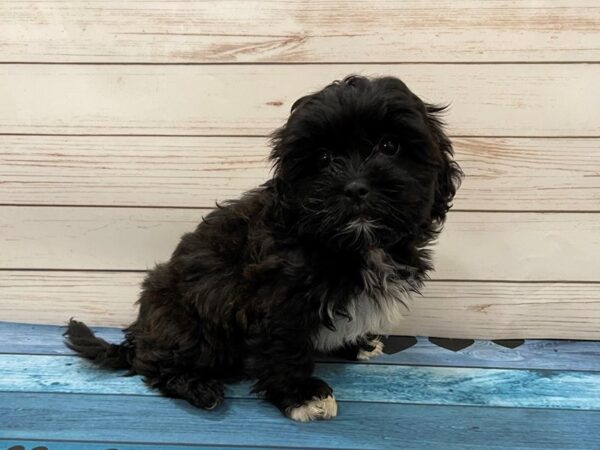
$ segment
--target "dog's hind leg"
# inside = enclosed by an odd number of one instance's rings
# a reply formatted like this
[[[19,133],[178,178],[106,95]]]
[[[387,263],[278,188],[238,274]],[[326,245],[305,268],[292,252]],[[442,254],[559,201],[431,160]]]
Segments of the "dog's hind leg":
[[[163,395],[174,398],[184,399],[194,406],[202,409],[211,410],[220,405],[224,399],[224,386],[221,381],[214,379],[207,379],[188,373],[184,373],[168,377],[149,379],[147,381],[152,387],[156,387]]]

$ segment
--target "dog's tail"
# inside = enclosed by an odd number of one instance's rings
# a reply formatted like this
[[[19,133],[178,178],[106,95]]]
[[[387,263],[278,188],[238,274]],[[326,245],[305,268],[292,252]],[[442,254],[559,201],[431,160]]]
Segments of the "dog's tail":
[[[66,337],[65,344],[81,356],[90,360],[102,367],[112,369],[131,369],[131,362],[133,358],[134,350],[133,346],[127,341],[120,344],[111,344],[103,339],[96,337],[92,331],[82,322],[71,319],[64,335]]]

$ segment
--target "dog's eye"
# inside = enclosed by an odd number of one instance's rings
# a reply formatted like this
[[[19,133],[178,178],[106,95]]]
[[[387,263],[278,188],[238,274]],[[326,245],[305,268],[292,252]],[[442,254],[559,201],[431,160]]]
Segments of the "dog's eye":
[[[328,166],[332,159],[331,154],[328,150],[321,150],[318,154],[317,159],[317,163],[320,168],[324,168],[324,167]]]
[[[381,142],[379,146],[379,151],[385,155],[392,156],[398,153],[400,149],[400,143],[393,139],[389,138],[384,138]]]

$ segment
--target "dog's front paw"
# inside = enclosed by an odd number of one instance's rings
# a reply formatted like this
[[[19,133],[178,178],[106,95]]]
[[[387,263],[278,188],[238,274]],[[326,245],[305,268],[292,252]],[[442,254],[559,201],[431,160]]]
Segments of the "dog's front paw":
[[[337,413],[337,402],[332,394],[324,398],[313,397],[313,398],[298,406],[290,407],[285,410],[285,415],[295,421],[304,422],[316,420],[324,420],[336,417]]]
[[[355,359],[365,361],[377,356],[382,355],[384,346],[383,342],[378,338],[373,338],[361,343]]]
[[[282,411],[285,415],[293,420],[301,422],[306,422],[316,420],[325,420],[333,418],[337,415],[337,404],[330,386],[324,381],[315,377],[311,377],[298,384],[289,392],[287,397],[279,406]]]

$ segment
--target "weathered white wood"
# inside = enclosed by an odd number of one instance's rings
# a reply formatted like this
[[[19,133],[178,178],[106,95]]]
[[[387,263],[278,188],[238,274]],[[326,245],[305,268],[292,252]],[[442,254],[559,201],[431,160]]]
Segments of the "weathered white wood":
[[[6,61],[80,62],[219,62],[266,61],[270,62],[427,61],[599,61],[600,13],[596,2],[588,0],[518,1],[439,0],[431,1],[346,0],[310,2],[305,0],[283,1],[222,1],[210,2],[106,0],[78,2],[13,0],[0,2],[0,59]]]
[[[455,199],[455,207],[461,209],[494,210],[600,211],[600,139],[508,139],[456,138],[454,141],[457,160],[465,172],[466,176]]]
[[[111,205],[213,207],[216,200],[236,198],[245,190],[258,186],[270,176],[267,158],[269,150],[267,139],[244,137],[176,137],[48,136],[0,136],[0,203],[35,204]]]
[[[1,64],[0,69],[0,203],[7,205],[106,205],[126,208],[0,207],[0,268],[144,270],[170,255],[181,233],[193,229],[205,210],[127,208],[131,206],[208,207],[217,199],[232,198],[268,177],[266,134],[282,124],[294,99],[350,73],[399,75],[424,100],[452,104],[447,120],[456,142],[457,157],[468,175],[454,205],[461,210],[565,211],[561,214],[453,212],[436,252],[437,271],[411,316],[396,332],[454,337],[543,337],[600,339],[598,255],[600,251],[600,138],[600,126],[600,64],[452,64],[466,62],[600,62],[600,9],[595,1],[450,1],[250,1],[198,2],[130,1],[42,2],[9,0],[0,3],[0,62],[159,63],[147,66]],[[0,272],[0,319],[61,323],[72,314],[99,324],[122,325],[134,315],[133,303],[142,274],[115,272]],[[258,62],[307,63],[302,65],[217,65],[165,66],[160,63],[216,63]],[[110,134],[166,135],[170,137],[115,137]],[[13,136],[7,134],[63,134],[71,136]],[[171,137],[171,135],[209,135],[224,137]]]
[[[520,283],[431,281],[426,285],[421,298],[415,298],[409,316],[390,332],[398,334],[490,339],[521,338],[600,339],[600,284],[568,283]],[[135,305],[144,273],[96,272],[40,272],[0,271],[0,321],[63,324],[72,316],[95,325],[126,326],[136,315]]]
[[[13,65],[0,65],[0,133],[101,134],[194,134],[265,135],[283,123],[294,100],[350,73],[399,75],[419,96],[428,101],[453,104],[447,118],[449,132],[454,135],[489,136],[600,136],[600,64],[560,64],[534,65],[520,64],[468,65],[394,64],[382,65],[227,65],[211,66]]]
[[[36,136],[0,136],[0,204],[153,206],[212,207],[215,201],[238,197],[243,191],[257,186],[270,176],[267,158],[269,147],[267,139],[244,137],[190,137]],[[467,175],[455,201],[455,209],[600,211],[600,139],[486,138],[455,138],[456,157]]]
[[[438,282],[432,281],[425,286],[423,298],[414,300],[414,314],[394,330],[398,334],[437,336],[441,337],[499,339],[549,337],[560,339],[600,339],[600,284],[550,282],[546,283],[454,282]]]
[[[18,207],[2,206],[0,210],[0,268],[143,270],[169,258],[183,232],[193,230],[206,210],[182,209],[57,207]],[[433,275],[434,279],[480,280],[600,281],[600,272],[595,262],[600,251],[600,222],[598,214],[563,213],[559,214],[519,213],[451,212],[446,227],[435,250],[436,271]]]
[[[434,276],[439,279],[480,280],[503,280],[600,281],[600,272],[596,263],[600,250],[600,214],[485,213],[451,212],[436,249],[436,271]]]
[[[84,319],[96,324],[104,323],[116,326],[124,326],[134,318],[137,312],[136,300],[144,273],[94,272],[34,272],[0,271],[0,321],[7,321],[63,325],[72,317]]]

